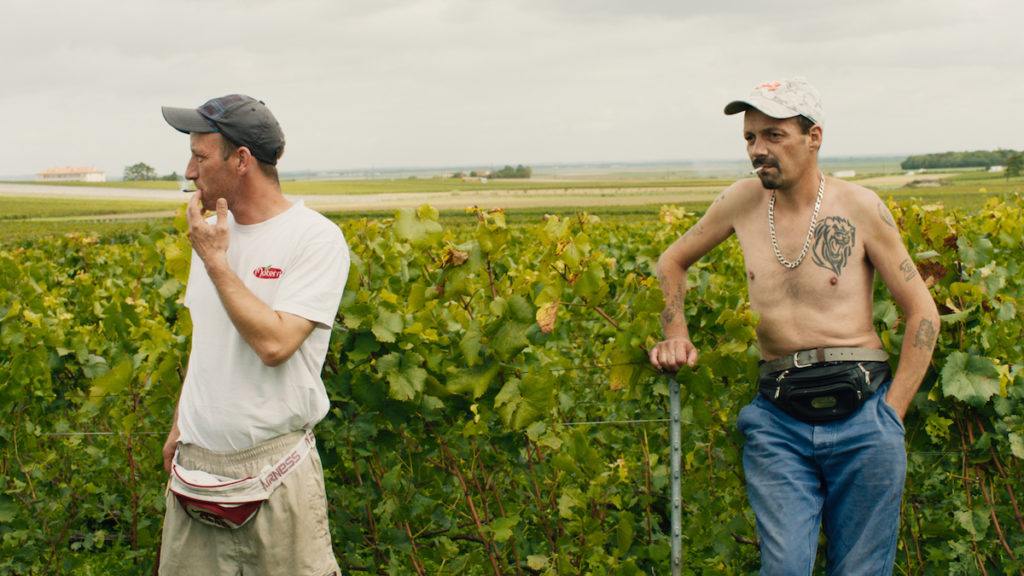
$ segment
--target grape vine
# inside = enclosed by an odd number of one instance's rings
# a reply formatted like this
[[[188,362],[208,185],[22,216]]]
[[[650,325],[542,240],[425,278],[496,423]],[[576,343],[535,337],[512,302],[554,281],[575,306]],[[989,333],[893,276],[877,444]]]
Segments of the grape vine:
[[[435,209],[398,210],[393,218],[339,221],[352,249],[353,264],[323,374],[333,407],[316,431],[324,466],[335,549],[345,573],[499,575],[636,575],[669,572],[667,378],[648,367],[645,352],[658,340],[661,300],[652,265],[662,250],[696,221],[697,215],[666,206],[656,221],[605,221],[583,214],[509,227],[501,210],[467,209],[465,225],[444,227]],[[0,574],[152,573],[159,544],[165,478],[159,457],[188,355],[190,320],[182,301],[190,251],[179,221],[175,230],[154,228],[140,235],[70,235],[0,243],[0,535]],[[1024,324],[1019,307],[1024,297],[1024,200],[1006,195],[969,214],[911,202],[889,203],[923,277],[940,307],[943,323],[932,368],[907,417],[908,470],[896,574],[1016,574],[1024,572],[1024,480]],[[744,490],[736,414],[753,396],[758,355],[738,244],[729,240],[691,269],[688,314],[701,365],[676,375],[683,387],[683,573],[749,574],[758,569],[757,534]],[[904,329],[897,309],[879,283],[874,318],[889,352],[898,352]]]

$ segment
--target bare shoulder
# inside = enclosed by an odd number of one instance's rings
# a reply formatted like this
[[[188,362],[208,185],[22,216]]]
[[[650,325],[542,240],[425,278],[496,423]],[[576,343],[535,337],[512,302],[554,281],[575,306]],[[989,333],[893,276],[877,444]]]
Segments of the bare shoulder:
[[[878,195],[875,191],[853,182],[838,179],[830,178],[827,183],[846,200],[847,205],[852,207],[856,206],[873,208],[880,200]]]
[[[709,250],[726,239],[730,235],[743,226],[744,217],[751,211],[751,204],[760,186],[758,182],[749,179],[734,182],[718,195],[700,218],[669,250],[673,252],[679,252],[679,261],[689,263],[695,261]]]
[[[844,210],[863,225],[881,225],[896,230],[896,224],[886,204],[875,191],[855,183],[831,178],[830,182],[842,200]]]
[[[882,200],[876,192],[858,184],[835,179],[837,189],[841,194],[843,210],[858,229],[858,237],[863,243],[869,258],[876,266],[884,266],[886,262],[905,253],[899,228],[886,202]]]
[[[763,191],[762,185],[759,179],[755,178],[745,178],[736,181],[726,189],[726,192],[730,192],[735,196],[740,198],[754,196],[760,196]]]
[[[711,206],[713,208],[735,214],[751,209],[764,196],[763,189],[759,180],[755,178],[747,178],[735,182],[718,195]]]

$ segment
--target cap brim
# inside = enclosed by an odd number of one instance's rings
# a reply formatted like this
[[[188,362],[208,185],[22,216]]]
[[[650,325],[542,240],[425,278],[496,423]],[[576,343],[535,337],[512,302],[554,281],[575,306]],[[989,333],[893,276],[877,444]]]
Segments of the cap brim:
[[[799,116],[800,113],[786,107],[773,100],[762,98],[752,97],[745,100],[739,100],[731,102],[725,106],[724,113],[730,115],[745,111],[751,108],[755,108],[770,117],[778,119],[784,119]]]
[[[752,106],[744,101],[733,101],[725,106],[724,111],[725,115],[733,115],[747,110]]]
[[[168,123],[177,130],[184,133],[208,133],[218,131],[217,127],[199,113],[196,109],[184,108],[177,108],[164,106],[162,109],[163,116]]]

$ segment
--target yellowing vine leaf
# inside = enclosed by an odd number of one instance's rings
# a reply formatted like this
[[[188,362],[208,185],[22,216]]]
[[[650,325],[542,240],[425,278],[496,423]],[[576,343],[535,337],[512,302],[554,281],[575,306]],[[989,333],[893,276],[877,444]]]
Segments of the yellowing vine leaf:
[[[536,312],[536,320],[541,329],[544,334],[550,334],[554,329],[559,303],[554,301],[542,305]]]

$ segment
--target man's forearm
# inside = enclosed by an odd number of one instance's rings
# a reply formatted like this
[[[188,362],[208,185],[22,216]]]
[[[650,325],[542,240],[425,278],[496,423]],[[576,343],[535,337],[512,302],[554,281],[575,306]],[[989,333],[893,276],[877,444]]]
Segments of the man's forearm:
[[[685,316],[686,269],[669,267],[667,274],[664,267],[658,266],[658,276],[665,299],[665,306],[660,316],[663,333],[663,340],[655,345],[649,352],[649,358],[652,365],[659,370],[675,371],[686,365],[692,367],[696,365],[698,358],[698,353],[691,342]]]
[[[893,407],[902,418],[906,413],[919,387],[930,364],[939,328],[939,319],[936,313],[911,316],[904,338],[898,367],[885,400]]]
[[[171,465],[176,449],[178,441],[180,437],[180,430],[178,426],[178,408],[180,404],[180,398],[176,406],[172,423],[169,433],[162,450],[162,456],[165,470],[169,475],[171,472]]]
[[[663,333],[664,339],[681,338],[690,339],[685,314],[686,274],[685,270],[678,270],[666,272],[659,267],[657,275],[664,298],[665,304],[659,318]]]

